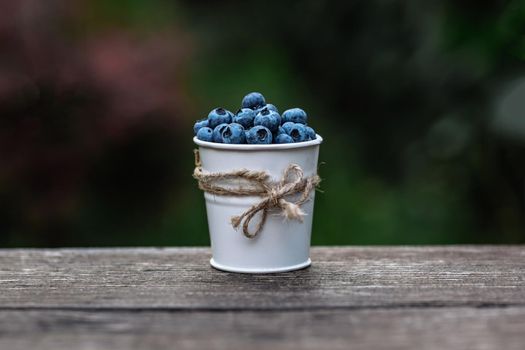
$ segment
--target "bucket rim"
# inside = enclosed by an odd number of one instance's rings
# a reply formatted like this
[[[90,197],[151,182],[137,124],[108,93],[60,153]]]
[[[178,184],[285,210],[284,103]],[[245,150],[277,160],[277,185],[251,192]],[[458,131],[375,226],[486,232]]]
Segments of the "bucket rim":
[[[316,134],[316,139],[314,140],[307,141],[295,143],[277,144],[227,144],[210,142],[204,141],[197,139],[197,136],[193,137],[193,142],[199,146],[208,148],[217,149],[229,150],[242,151],[265,150],[278,150],[289,149],[304,148],[313,146],[321,144],[323,142],[323,138],[318,134]]]

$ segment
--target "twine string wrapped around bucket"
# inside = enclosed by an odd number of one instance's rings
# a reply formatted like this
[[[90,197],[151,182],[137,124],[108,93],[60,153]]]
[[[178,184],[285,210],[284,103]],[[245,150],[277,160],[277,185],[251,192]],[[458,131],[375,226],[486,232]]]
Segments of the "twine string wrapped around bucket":
[[[311,191],[315,189],[321,181],[318,175],[304,177],[303,171],[299,165],[291,164],[286,168],[280,181],[276,183],[270,180],[270,176],[267,172],[242,169],[225,172],[208,172],[203,170],[198,149],[194,150],[195,156],[195,167],[193,176],[198,182],[199,188],[208,193],[225,196],[257,196],[262,197],[261,201],[251,207],[240,215],[231,218],[231,224],[237,230],[242,223],[243,234],[248,238],[254,238],[263,229],[269,209],[278,208],[286,219],[292,219],[300,221],[306,215],[300,206],[309,200]],[[229,180],[243,180],[250,185],[233,188],[219,185]],[[261,217],[256,226],[254,231],[250,232],[249,225],[254,216],[261,211]],[[297,201],[289,201],[284,198],[295,194],[302,194]]]

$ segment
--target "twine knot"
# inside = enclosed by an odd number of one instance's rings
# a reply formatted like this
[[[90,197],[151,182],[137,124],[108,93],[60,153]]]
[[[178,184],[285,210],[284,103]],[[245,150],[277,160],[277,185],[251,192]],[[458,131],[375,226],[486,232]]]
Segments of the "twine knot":
[[[243,234],[248,238],[255,238],[263,227],[270,209],[277,208],[281,210],[281,215],[286,219],[302,221],[305,214],[300,206],[310,199],[310,194],[320,183],[320,177],[316,175],[305,178],[301,167],[296,164],[291,164],[285,169],[282,179],[277,183],[270,182],[270,175],[264,171],[256,171],[244,169],[235,170],[228,172],[219,172],[215,173],[203,171],[199,151],[195,149],[195,167],[193,177],[198,180],[199,188],[206,192],[218,195],[233,196],[258,196],[262,197],[260,202],[252,206],[242,214],[231,218],[231,224],[237,230],[242,223]],[[224,180],[245,180],[249,186],[240,185],[236,188],[224,187],[218,183]],[[249,225],[254,216],[260,212],[261,216],[253,232],[249,231]],[[285,198],[297,194],[302,194],[297,201],[290,201]]]
[[[272,205],[273,206],[278,206],[279,204],[280,197],[279,193],[276,188],[271,188],[268,194],[268,199]]]

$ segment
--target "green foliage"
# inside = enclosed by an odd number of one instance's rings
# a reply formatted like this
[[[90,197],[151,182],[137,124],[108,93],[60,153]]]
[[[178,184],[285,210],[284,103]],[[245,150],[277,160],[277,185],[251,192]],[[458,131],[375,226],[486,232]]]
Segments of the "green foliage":
[[[0,51],[5,52],[0,71],[10,72],[0,90],[0,111],[2,118],[0,159],[6,164],[0,171],[0,246],[209,245],[204,201],[191,176],[193,165],[191,125],[218,105],[236,111],[245,92],[260,91],[281,110],[301,105],[309,113],[312,126],[325,138],[320,155],[323,192],[316,195],[313,244],[392,244],[523,243],[525,222],[524,141],[496,133],[492,126],[495,110],[506,85],[522,76],[525,69],[525,7],[522,1],[494,2],[355,1],[351,2],[307,1],[272,2],[116,1],[78,1],[69,8],[58,4],[47,12],[34,10],[35,18],[0,26]],[[27,36],[15,35],[21,29]]]

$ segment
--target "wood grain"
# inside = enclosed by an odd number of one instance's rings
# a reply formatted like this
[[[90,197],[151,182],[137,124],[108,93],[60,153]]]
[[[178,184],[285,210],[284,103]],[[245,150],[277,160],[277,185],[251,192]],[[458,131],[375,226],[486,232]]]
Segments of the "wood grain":
[[[0,349],[18,350],[35,349],[45,350],[76,349],[193,349],[347,349],[491,349],[522,350],[524,344],[525,308],[461,308],[414,308],[357,310],[251,311],[192,312],[188,311],[59,311],[55,310],[11,311],[0,312]]]
[[[34,349],[233,349],[525,349],[525,248],[521,246],[449,246],[445,247],[367,247],[313,248],[312,253],[313,267],[296,272],[268,275],[244,275],[219,272],[209,266],[210,251],[204,248],[142,249],[96,249],[0,250],[0,350]]]
[[[133,308],[202,309],[206,310],[227,309],[298,309],[371,307],[521,305],[525,304],[525,249],[521,247],[455,247],[387,248],[314,248],[312,252],[313,266],[307,269],[290,273],[267,275],[245,275],[220,272],[209,267],[209,249],[122,249],[54,250],[0,250],[0,307],[7,308],[34,307],[55,308]]]

